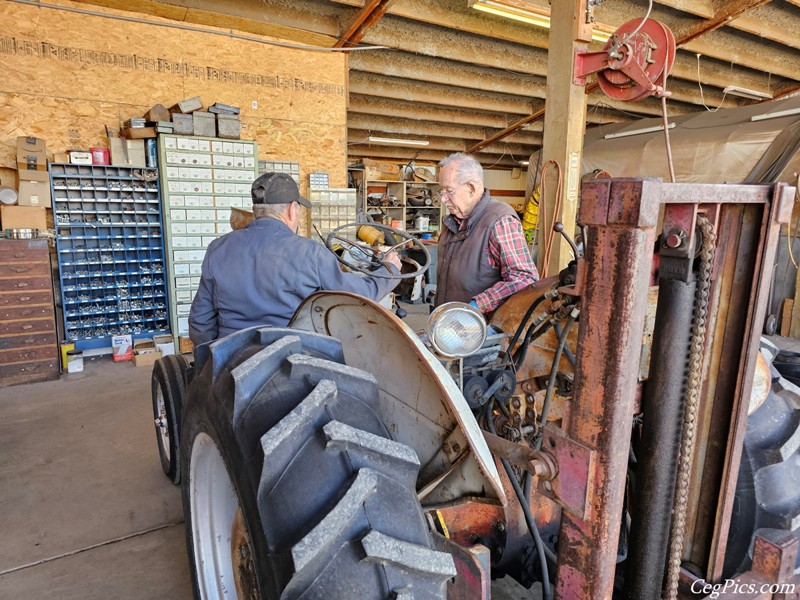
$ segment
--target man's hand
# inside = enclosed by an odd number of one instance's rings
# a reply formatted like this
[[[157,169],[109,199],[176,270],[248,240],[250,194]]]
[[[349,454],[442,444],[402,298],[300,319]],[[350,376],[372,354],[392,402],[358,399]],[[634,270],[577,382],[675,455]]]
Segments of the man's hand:
[[[396,251],[392,251],[385,256],[384,262],[392,265],[396,267],[398,271],[402,271],[402,264],[399,256]]]

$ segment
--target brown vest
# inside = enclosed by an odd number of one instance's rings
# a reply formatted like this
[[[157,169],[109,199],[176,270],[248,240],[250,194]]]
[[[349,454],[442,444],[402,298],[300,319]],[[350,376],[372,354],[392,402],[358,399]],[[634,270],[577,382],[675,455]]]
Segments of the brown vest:
[[[477,295],[490,288],[501,280],[500,269],[492,267],[489,262],[487,249],[491,227],[504,215],[517,215],[509,205],[492,199],[486,189],[481,199],[467,219],[467,227],[461,231],[454,217],[450,214],[444,219],[442,231],[438,244],[437,283],[436,306],[453,301],[468,302]]]

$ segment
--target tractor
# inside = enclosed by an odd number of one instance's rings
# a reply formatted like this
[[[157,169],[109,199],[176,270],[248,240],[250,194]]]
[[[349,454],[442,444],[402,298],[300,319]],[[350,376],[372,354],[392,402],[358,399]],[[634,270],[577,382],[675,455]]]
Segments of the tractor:
[[[800,534],[800,391],[770,366],[777,349],[760,338],[781,224],[790,220],[795,189],[786,185],[672,184],[650,179],[597,179],[583,183],[578,216],[581,239],[567,268],[508,299],[487,321],[467,304],[437,306],[420,334],[385,307],[349,293],[320,292],[304,300],[287,328],[252,327],[195,349],[193,360],[171,355],[157,362],[152,375],[157,437],[165,473],[181,487],[194,592],[196,598],[489,598],[491,579],[508,575],[528,587],[540,581],[543,597],[581,600],[715,597],[783,598],[795,588]],[[362,246],[379,260],[383,250]]]

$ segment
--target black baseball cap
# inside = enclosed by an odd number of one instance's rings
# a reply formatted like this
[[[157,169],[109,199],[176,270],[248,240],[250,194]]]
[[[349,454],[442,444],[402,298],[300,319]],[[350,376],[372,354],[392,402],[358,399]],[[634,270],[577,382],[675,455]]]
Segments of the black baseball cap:
[[[254,182],[251,187],[252,202],[255,204],[288,204],[293,202],[297,202],[303,206],[310,209],[312,206],[310,201],[300,195],[298,186],[294,180],[289,174],[271,172],[260,175]]]

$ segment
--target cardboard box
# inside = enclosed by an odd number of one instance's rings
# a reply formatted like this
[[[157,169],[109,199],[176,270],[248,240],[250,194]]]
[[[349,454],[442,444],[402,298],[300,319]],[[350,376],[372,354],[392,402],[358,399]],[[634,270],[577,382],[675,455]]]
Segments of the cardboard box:
[[[202,111],[196,111],[192,113],[193,121],[194,135],[210,137],[216,137],[216,122],[215,115],[211,113]]]
[[[401,167],[396,164],[373,160],[364,158],[363,161],[365,172],[365,180],[372,181],[376,180],[385,181],[400,181],[402,177],[401,174]]]
[[[114,362],[119,362],[133,359],[133,352],[132,337],[129,333],[128,335],[120,335],[112,336],[112,344],[113,358]]]
[[[179,113],[188,114],[203,108],[202,102],[199,96],[195,96],[181,101],[170,107],[169,110],[172,113]]]
[[[46,143],[43,139],[32,137],[17,137],[17,165],[19,170],[36,170],[47,171]]]
[[[180,353],[192,353],[194,348],[193,344],[190,338],[183,336],[179,336],[179,349]]]
[[[92,165],[92,156],[91,152],[83,151],[69,151],[69,161],[71,164]]]
[[[194,135],[194,120],[191,114],[187,115],[177,113],[172,115],[172,122],[174,126],[174,133],[178,135]]]
[[[157,134],[155,127],[139,127],[135,128],[128,128],[120,130],[120,136],[124,138],[135,140],[139,139],[156,138]]]
[[[170,112],[164,105],[160,104],[155,104],[144,116],[145,121],[170,121]]]
[[[133,140],[122,138],[109,138],[111,155],[111,164],[115,166],[130,166],[145,167],[146,163],[145,144],[144,140]]]
[[[19,206],[0,206],[0,224],[3,229],[28,229],[47,230],[46,208],[42,207]]]
[[[18,203],[21,206],[30,206],[51,207],[51,195],[49,174],[47,171],[35,170],[18,170],[17,175]]]
[[[225,139],[239,139],[241,135],[241,123],[238,115],[224,114],[216,114],[217,128],[217,137]]]
[[[147,366],[152,366],[158,360],[162,357],[161,351],[157,349],[151,351],[142,353],[135,352],[133,356],[133,361],[134,365],[138,367]]]
[[[157,335],[153,337],[153,341],[163,356],[167,356],[175,354],[175,345],[173,335]]]
[[[68,163],[69,161],[69,154],[66,152],[56,152],[58,153],[54,153],[53,163]]]

